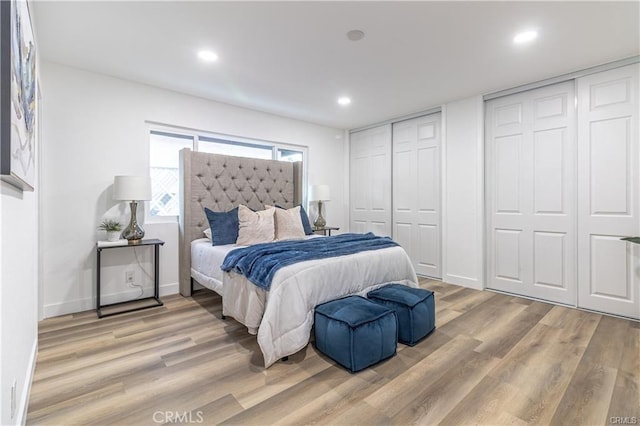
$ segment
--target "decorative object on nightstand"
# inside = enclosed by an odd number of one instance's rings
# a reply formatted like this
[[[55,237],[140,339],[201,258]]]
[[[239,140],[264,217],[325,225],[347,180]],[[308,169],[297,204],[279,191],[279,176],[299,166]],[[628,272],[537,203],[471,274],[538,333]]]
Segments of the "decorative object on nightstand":
[[[314,223],[314,227],[318,230],[323,228],[326,226],[326,222],[322,214],[322,208],[323,202],[330,201],[330,189],[328,185],[313,185],[311,188],[311,192],[310,197],[311,201],[318,201],[318,216]]]
[[[331,231],[336,231],[340,229],[339,227],[335,227],[325,226],[321,228],[314,228],[313,231],[316,234],[320,234],[326,236],[331,236]]]
[[[137,201],[151,200],[151,187],[150,178],[145,176],[115,176],[114,183],[113,197],[115,200],[130,201],[131,217],[129,224],[122,233],[122,237],[128,240],[129,244],[139,244],[144,236],[144,230],[137,222]]]
[[[103,230],[107,232],[107,241],[112,242],[117,241],[120,237],[120,231],[122,230],[122,226],[117,220],[109,219],[105,219],[98,227],[99,230]]]

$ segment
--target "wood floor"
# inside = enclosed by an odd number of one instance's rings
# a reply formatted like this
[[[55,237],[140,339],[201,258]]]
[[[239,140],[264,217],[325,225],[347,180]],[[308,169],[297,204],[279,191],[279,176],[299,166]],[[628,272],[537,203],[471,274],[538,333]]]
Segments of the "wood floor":
[[[49,319],[40,323],[38,358],[28,411],[27,424],[68,425],[76,424],[135,425],[166,423],[217,424],[392,424],[453,425],[476,424],[559,424],[578,425],[640,424],[640,323],[493,293],[478,291],[422,279],[421,285],[436,292],[437,331],[414,347],[399,345],[396,357],[356,374],[350,374],[317,352],[313,345],[266,370],[255,338],[233,319],[221,320],[221,298],[205,290],[190,298],[166,297],[164,307],[97,320],[94,311]]]

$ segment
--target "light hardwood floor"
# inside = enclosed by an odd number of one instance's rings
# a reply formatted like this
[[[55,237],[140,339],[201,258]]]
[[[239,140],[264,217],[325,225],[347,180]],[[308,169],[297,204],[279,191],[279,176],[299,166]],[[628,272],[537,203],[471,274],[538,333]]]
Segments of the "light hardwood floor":
[[[164,307],[97,320],[94,311],[48,319],[40,323],[38,357],[28,411],[27,424],[70,425],[75,424],[138,425],[164,422],[214,424],[430,424],[545,424],[598,425],[640,422],[640,323],[489,292],[483,292],[423,279],[420,285],[436,293],[437,331],[414,347],[399,345],[396,357],[356,374],[350,374],[317,352],[313,345],[265,370],[256,340],[234,319],[221,320],[221,298],[204,289],[192,298],[166,297]]]

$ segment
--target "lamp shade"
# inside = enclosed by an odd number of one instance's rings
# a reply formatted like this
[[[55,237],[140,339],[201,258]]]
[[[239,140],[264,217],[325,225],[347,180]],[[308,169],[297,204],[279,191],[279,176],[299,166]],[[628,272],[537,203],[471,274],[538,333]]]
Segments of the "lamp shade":
[[[118,200],[132,201],[149,200],[151,199],[151,185],[150,178],[146,176],[115,176],[113,188],[113,199]]]
[[[314,185],[311,187],[310,200],[313,201],[330,201],[330,189],[328,185]]]

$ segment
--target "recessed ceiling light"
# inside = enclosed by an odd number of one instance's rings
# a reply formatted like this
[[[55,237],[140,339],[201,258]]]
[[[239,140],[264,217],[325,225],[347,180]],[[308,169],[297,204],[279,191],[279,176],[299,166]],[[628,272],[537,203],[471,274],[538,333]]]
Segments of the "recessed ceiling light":
[[[217,60],[218,59],[218,55],[214,52],[209,50],[202,50],[198,52],[198,57],[202,60],[208,62],[213,62]]]
[[[530,30],[532,31],[527,31],[519,33],[514,37],[513,42],[517,44],[520,44],[529,42],[537,38],[538,32],[537,34],[537,31]]]
[[[359,30],[351,30],[346,33],[348,39],[352,41],[358,41],[364,38],[365,34],[363,31]]]
[[[348,97],[340,97],[337,102],[341,105],[347,105],[351,103],[351,99]]]

